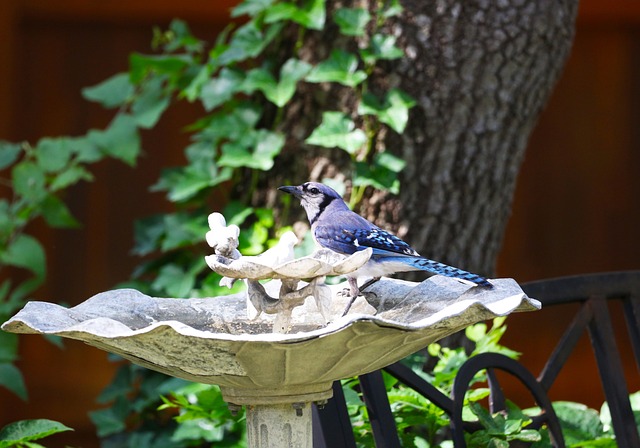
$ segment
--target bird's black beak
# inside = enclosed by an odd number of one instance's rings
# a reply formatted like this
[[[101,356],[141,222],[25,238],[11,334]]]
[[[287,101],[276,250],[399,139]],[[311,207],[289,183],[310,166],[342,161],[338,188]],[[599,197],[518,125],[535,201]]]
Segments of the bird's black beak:
[[[278,190],[285,192],[294,196],[299,199],[302,197],[302,190],[301,186],[280,186],[282,187],[278,187]]]

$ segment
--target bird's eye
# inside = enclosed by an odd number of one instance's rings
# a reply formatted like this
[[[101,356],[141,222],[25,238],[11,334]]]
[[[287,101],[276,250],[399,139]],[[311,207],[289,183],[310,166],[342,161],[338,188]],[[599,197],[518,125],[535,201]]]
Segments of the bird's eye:
[[[320,193],[320,191],[319,189],[315,187],[312,187],[308,189],[308,192],[314,195]]]

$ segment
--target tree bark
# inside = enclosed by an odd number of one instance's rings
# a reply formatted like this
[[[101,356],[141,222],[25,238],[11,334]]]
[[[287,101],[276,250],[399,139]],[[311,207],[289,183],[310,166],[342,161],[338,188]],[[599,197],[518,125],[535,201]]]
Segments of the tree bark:
[[[398,197],[385,193],[369,191],[358,211],[381,226],[393,230],[425,256],[489,276],[494,273],[494,266],[510,211],[516,180],[530,133],[566,61],[573,39],[577,0],[507,0],[497,1],[441,0],[435,1],[403,0],[404,11],[385,25],[405,52],[404,58],[378,66],[371,80],[371,89],[397,87],[409,93],[418,103],[411,111],[408,126],[402,136],[391,131],[378,133],[376,148],[385,148],[406,160],[407,165],[400,175],[401,189]],[[355,104],[353,94],[341,87],[305,85],[286,109],[282,127],[292,138],[277,165],[277,175],[266,181],[271,187],[280,182],[301,182],[329,177],[350,178],[348,158],[333,157],[340,152],[308,147],[300,153],[301,143],[320,119],[320,110],[347,108]],[[326,57],[338,34],[330,28],[309,38],[299,54],[306,60],[317,61]],[[373,11],[378,3],[370,0],[369,8]],[[329,9],[335,9],[337,2],[330,3]]]

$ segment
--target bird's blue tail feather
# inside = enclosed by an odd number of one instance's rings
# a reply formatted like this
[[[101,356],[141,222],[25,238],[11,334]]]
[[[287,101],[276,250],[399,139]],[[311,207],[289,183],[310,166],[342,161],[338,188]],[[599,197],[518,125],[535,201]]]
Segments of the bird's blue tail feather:
[[[493,286],[487,279],[479,275],[429,259],[420,257],[421,258],[414,258],[411,263],[416,267],[423,270],[448,277],[457,278],[470,281],[477,284],[479,286],[487,288],[492,288]]]

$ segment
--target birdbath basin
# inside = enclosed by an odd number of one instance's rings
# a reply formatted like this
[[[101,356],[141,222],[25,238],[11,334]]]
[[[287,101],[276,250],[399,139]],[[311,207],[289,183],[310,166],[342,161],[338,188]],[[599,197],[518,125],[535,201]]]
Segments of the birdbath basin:
[[[272,333],[274,315],[262,315],[252,320],[247,317],[245,293],[202,299],[171,299],[150,297],[132,289],[113,290],[98,294],[70,309],[48,302],[31,302],[2,326],[3,330],[16,333],[49,334],[79,340],[106,351],[117,354],[139,365],[187,380],[219,385],[226,402],[246,406],[249,447],[312,447],[310,403],[329,400],[333,381],[373,371],[395,362],[435,341],[477,322],[513,312],[539,309],[541,303],[526,296],[516,282],[510,279],[491,280],[495,287],[490,290],[476,288],[449,278],[435,276],[421,283],[384,279],[371,287],[367,299],[359,298],[349,315],[338,317],[348,298],[336,294],[343,286],[330,287],[337,298],[330,313],[336,318],[327,324],[311,298],[292,312],[289,333]],[[267,291],[279,288],[277,279],[266,284]]]

